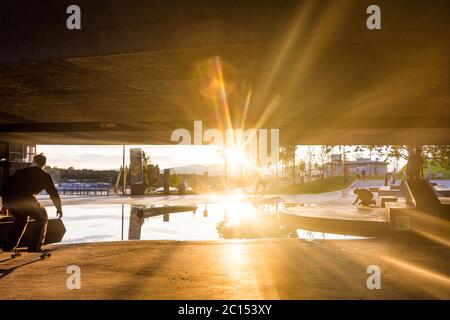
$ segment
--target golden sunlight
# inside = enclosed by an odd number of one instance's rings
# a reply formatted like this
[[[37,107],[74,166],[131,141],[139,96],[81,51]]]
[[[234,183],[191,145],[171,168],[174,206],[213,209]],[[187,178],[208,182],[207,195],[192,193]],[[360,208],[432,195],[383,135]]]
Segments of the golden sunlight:
[[[244,149],[237,147],[232,147],[230,148],[226,148],[225,153],[226,160],[227,160],[229,165],[233,167],[238,167],[247,166],[251,163]]]

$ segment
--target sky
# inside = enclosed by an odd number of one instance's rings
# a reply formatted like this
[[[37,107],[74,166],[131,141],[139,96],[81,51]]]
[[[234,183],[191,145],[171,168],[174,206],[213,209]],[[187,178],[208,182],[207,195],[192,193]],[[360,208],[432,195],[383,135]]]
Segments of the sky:
[[[94,169],[98,170],[119,169],[122,164],[123,152],[123,146],[117,145],[38,145],[36,149],[37,153],[43,152],[47,158],[47,165],[52,167],[56,166],[62,168],[73,167],[77,169]],[[129,162],[129,148],[141,148],[150,156],[152,163],[158,164],[161,169],[178,167],[195,164],[206,165],[223,163],[223,159],[220,155],[216,146],[189,146],[169,145],[147,146],[126,146],[125,161],[127,166]]]
[[[73,167],[77,169],[88,169],[103,170],[114,169],[118,170],[122,164],[122,145],[37,145],[37,153],[43,152],[47,157],[47,166],[63,168]],[[220,155],[218,146],[172,145],[141,145],[139,146],[126,146],[126,155],[125,153],[126,166],[129,162],[129,148],[141,148],[150,156],[152,163],[158,164],[161,169],[170,168],[174,168],[192,165],[201,165],[224,164],[223,157]],[[297,159],[305,159],[308,146],[298,146],[296,154]],[[349,159],[354,159],[359,156],[368,157],[368,154],[351,154]],[[320,146],[311,146],[317,152],[319,152]],[[375,161],[375,155],[371,158]],[[338,150],[336,147],[336,154]]]

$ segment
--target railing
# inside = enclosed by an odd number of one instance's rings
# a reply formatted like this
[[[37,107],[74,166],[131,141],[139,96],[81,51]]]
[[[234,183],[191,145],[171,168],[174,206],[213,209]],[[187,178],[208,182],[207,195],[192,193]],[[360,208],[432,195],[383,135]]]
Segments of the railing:
[[[58,190],[60,194],[67,195],[95,195],[93,196],[102,195],[109,195],[109,194],[112,190],[109,188],[103,187],[92,187],[90,188],[59,188]]]

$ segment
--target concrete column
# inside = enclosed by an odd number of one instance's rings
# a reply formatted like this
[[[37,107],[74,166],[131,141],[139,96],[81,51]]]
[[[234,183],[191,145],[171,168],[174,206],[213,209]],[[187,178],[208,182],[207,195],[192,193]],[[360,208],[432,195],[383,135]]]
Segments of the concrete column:
[[[171,169],[164,169],[164,194],[168,195],[170,190],[169,187],[170,170]]]

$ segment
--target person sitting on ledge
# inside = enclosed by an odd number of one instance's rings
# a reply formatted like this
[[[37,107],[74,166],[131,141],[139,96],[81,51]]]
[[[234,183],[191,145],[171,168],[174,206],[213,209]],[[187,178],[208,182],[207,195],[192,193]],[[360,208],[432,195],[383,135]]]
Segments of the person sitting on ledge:
[[[357,202],[360,205],[367,206],[376,205],[376,201],[374,199],[373,193],[367,189],[362,189],[357,188],[354,190],[354,194],[358,196],[357,197],[353,203],[353,205],[357,204]]]

